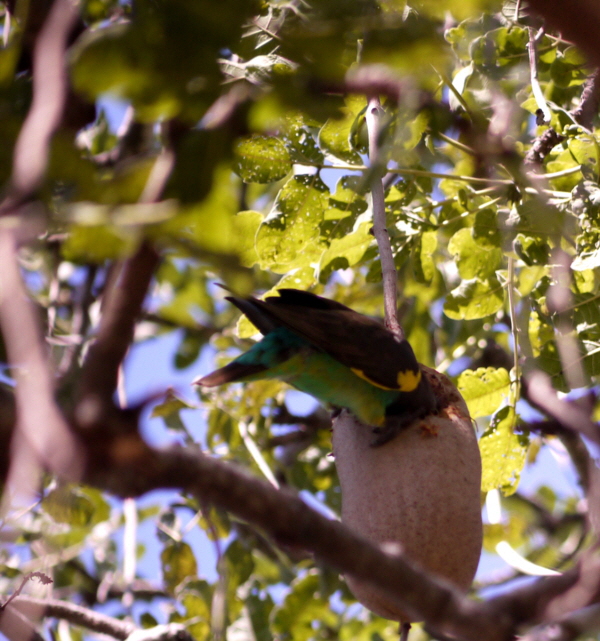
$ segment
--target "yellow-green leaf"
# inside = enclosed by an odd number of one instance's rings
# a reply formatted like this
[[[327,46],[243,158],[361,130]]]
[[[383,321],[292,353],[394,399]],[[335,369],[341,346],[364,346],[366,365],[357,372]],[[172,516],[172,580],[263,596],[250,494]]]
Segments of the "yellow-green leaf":
[[[504,292],[502,286],[496,277],[484,281],[477,278],[462,281],[459,286],[449,293],[444,304],[444,312],[450,318],[457,320],[471,320],[485,317],[495,313],[501,309],[504,302]]]
[[[515,434],[513,430],[516,420],[514,408],[507,406],[497,412],[492,421],[489,428],[482,436],[479,442],[483,468],[482,481],[482,491],[486,492],[499,487],[505,496],[516,492],[522,470],[525,463],[528,443],[527,437]]]
[[[246,182],[267,183],[279,180],[287,175],[291,169],[292,165],[288,151],[281,140],[272,136],[254,135],[239,142],[234,149],[235,170],[242,178]]]
[[[191,547],[186,542],[173,542],[166,545],[161,554],[161,560],[164,582],[170,592],[173,592],[178,585],[188,577],[195,577],[197,574],[197,563]]]
[[[493,275],[495,271],[500,265],[502,258],[502,252],[499,247],[491,246],[482,246],[474,241],[471,229],[467,228],[463,228],[456,232],[449,242],[448,249],[454,256],[460,276],[464,279],[479,278],[484,279]]]
[[[470,414],[474,418],[491,415],[497,410],[500,404],[508,396],[510,387],[510,379],[508,371],[503,368],[488,367],[475,370],[465,370],[458,378],[457,386],[468,406]]]

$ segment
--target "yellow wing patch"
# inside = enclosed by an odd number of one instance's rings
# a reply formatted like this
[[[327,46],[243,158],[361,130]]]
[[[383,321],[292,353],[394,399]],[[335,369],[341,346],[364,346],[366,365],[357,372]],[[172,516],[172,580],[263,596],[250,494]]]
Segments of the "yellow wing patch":
[[[397,375],[398,388],[392,388],[384,386],[370,379],[363,371],[356,368],[351,368],[352,372],[364,380],[377,387],[389,391],[396,391],[411,392],[417,387],[421,379],[421,371],[414,372],[413,370],[400,371]]]
[[[420,382],[421,378],[421,371],[414,372],[413,370],[408,370],[404,371],[400,371],[397,376],[397,380],[398,384],[400,390],[406,392],[410,392],[417,388]]]

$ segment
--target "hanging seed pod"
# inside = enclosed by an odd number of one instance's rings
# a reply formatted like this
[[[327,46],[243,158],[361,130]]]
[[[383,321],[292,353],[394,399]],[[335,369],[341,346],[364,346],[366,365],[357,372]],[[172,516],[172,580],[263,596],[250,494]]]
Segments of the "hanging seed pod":
[[[372,429],[358,422],[349,412],[343,411],[333,425],[333,447],[342,493],[342,522],[375,544],[396,544],[408,558],[429,572],[445,579],[461,590],[466,590],[470,587],[478,565],[482,542],[482,528],[480,494],[481,476],[481,460],[473,424],[466,405],[456,388],[447,377],[428,368],[423,368],[438,401],[439,411],[413,423],[381,447],[372,447]],[[386,618],[406,623],[412,620],[400,610],[394,601],[381,592],[350,577],[346,577],[349,587],[358,600],[370,610]]]

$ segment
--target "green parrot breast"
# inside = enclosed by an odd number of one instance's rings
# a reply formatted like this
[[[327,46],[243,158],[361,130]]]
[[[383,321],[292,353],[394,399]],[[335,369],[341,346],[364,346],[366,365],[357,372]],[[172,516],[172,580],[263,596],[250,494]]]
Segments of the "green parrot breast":
[[[373,425],[382,425],[385,420],[385,408],[398,398],[398,390],[389,390],[372,384],[362,377],[324,352],[317,350],[306,341],[284,327],[279,327],[267,335],[247,352],[235,360],[240,364],[249,365],[262,365],[266,370],[242,378],[247,381],[269,378],[282,380],[299,390],[313,396],[322,402],[348,409],[365,423]]]

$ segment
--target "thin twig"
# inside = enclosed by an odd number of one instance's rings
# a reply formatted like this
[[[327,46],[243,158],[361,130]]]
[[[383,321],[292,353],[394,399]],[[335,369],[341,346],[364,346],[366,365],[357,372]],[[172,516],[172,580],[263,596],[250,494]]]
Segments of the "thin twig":
[[[252,423],[247,423],[243,420],[238,420],[238,426],[240,435],[250,455],[258,467],[265,477],[275,488],[279,489],[280,485],[270,467],[261,452],[255,441],[250,434],[249,427]]]
[[[519,18],[520,10],[521,0],[516,0],[513,18],[514,22],[518,22]]]
[[[65,348],[57,369],[59,377],[64,376],[67,380],[70,374],[77,365],[77,359],[85,343],[84,339],[90,324],[90,318],[89,309],[94,299],[93,292],[93,288],[98,270],[97,266],[88,266],[85,280],[80,288],[77,302],[73,312],[71,330],[72,335],[79,336],[80,340],[76,343]]]
[[[545,123],[549,123],[551,119],[551,113],[549,109],[538,80],[536,41],[536,36],[532,27],[528,27],[529,40],[527,46],[529,58],[530,76],[532,91],[535,98],[538,109],[542,112],[544,121]]]
[[[510,404],[516,410],[516,404],[520,397],[520,391],[521,377],[519,355],[519,328],[516,310],[515,289],[515,260],[512,256],[508,256],[508,281],[507,285],[508,291],[509,311],[511,322],[511,331],[513,338],[513,352],[514,358],[513,363],[514,377],[511,383],[511,391]]]
[[[570,389],[584,388],[588,382],[582,367],[580,350],[577,341],[573,335],[573,324],[568,312],[573,306],[573,296],[571,290],[571,279],[570,258],[563,250],[557,250],[553,256],[552,262],[554,266],[552,272],[554,282],[549,289],[547,297],[547,303],[550,312],[556,314],[555,329],[555,339],[561,363],[563,375]]]
[[[400,339],[404,338],[404,333],[397,320],[397,275],[388,231],[386,227],[385,200],[382,178],[383,174],[382,161],[380,156],[381,106],[378,97],[371,97],[368,102],[366,114],[366,120],[369,142],[369,155],[371,167],[371,178],[370,185],[372,201],[373,219],[373,231],[379,250],[381,264],[383,285],[385,321],[386,327]]]
[[[386,172],[394,174],[430,178],[435,178],[453,180],[477,184],[487,184],[495,186],[508,186],[514,184],[514,180],[508,179],[484,178],[480,177],[436,172],[407,168],[391,167],[387,167]],[[336,163],[335,165],[299,163],[299,165],[314,168],[321,170],[331,170],[364,171],[368,169],[365,165],[356,165],[345,163]]]
[[[0,605],[0,610],[4,609],[16,598],[20,595],[26,583],[33,578],[37,578],[42,584],[47,584],[52,583],[52,579],[45,574],[41,572],[30,572],[25,575],[17,589],[9,597],[4,603]]]

